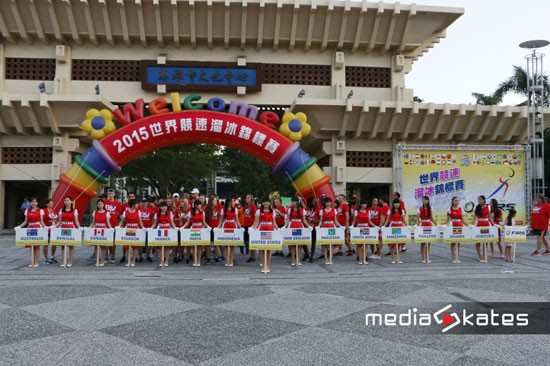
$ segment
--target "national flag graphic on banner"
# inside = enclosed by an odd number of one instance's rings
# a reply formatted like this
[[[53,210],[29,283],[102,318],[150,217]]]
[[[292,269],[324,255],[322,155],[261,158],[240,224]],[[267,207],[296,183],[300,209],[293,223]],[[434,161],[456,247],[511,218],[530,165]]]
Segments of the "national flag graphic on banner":
[[[61,230],[61,236],[71,236],[72,232],[71,233],[71,229],[67,229],[65,230]]]
[[[302,229],[293,229],[292,232],[292,236],[301,236],[302,234]]]
[[[38,230],[36,229],[28,229],[27,232],[27,236],[38,236]]]
[[[136,232],[133,230],[127,230],[126,232],[126,236],[136,236]]]
[[[103,236],[105,232],[105,229],[94,229],[94,235],[96,236],[100,235],[98,236]]]
[[[452,231],[453,235],[458,235],[462,234],[462,227],[453,227]]]
[[[488,228],[483,228],[481,229],[480,230],[480,234],[488,234],[490,233],[490,229]]]
[[[361,229],[360,232],[361,235],[368,235],[370,234],[370,230],[367,228],[363,229]]]
[[[269,232],[261,232],[260,236],[261,240],[272,240],[272,233],[268,231]]]
[[[157,236],[160,237],[167,237],[168,235],[168,229],[158,229],[157,232]]]
[[[401,228],[392,228],[392,231],[391,231],[393,235],[397,235],[401,234]]]
[[[328,230],[328,235],[331,236],[336,235],[336,229],[333,228]]]
[[[423,233],[427,235],[430,234],[432,234],[432,228],[428,227],[424,227],[423,229]]]

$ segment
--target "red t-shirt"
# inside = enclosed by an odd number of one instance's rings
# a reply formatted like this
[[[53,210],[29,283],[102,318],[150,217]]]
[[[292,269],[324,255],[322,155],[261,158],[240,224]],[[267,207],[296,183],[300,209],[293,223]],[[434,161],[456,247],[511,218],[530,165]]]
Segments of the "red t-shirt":
[[[344,202],[340,204],[337,210],[337,219],[339,224],[343,226],[347,225],[346,224],[346,219],[345,215],[350,213],[350,208],[348,203],[346,202]]]
[[[369,225],[369,215],[370,217],[369,209],[365,209],[367,210],[359,210],[355,211],[356,222],[356,226],[359,227],[368,227]]]
[[[550,216],[550,206],[547,204],[540,204],[536,205],[532,208],[531,215],[531,225],[533,229],[538,230],[547,230],[549,222]]]
[[[103,210],[103,212],[99,212],[97,209],[93,213],[95,227],[98,228],[107,228],[107,222],[108,212],[107,210]]]
[[[214,228],[218,227],[220,222],[223,209],[219,203],[216,207],[213,207],[210,217],[208,217],[207,224],[208,222],[209,226]]]
[[[380,207],[370,207],[367,209],[368,215],[372,223],[377,226],[380,226],[381,222],[382,210]]]
[[[105,210],[109,212],[110,214],[110,223],[113,228],[119,224],[119,218],[123,211],[122,204],[117,200],[105,200],[104,202]]]
[[[325,209],[321,210],[321,227],[335,227],[335,225],[334,221],[337,215],[336,213],[336,209],[332,208],[328,211]]]
[[[455,208],[451,206],[448,212],[449,218],[450,216],[452,226],[456,227],[459,226],[463,226],[463,217],[462,208],[460,207]]]
[[[52,226],[56,224],[57,223],[58,215],[53,209],[46,208],[42,210],[44,211],[44,213],[43,220],[45,225],[48,226]]]
[[[275,220],[278,227],[283,227],[285,224],[285,216],[287,211],[285,207],[281,205],[282,206],[275,207],[274,212],[275,216]]]
[[[163,229],[170,228],[173,217],[173,213],[171,211],[167,210],[168,211],[164,214],[160,213],[161,212],[155,213],[155,217],[157,221],[157,227]]]
[[[205,219],[205,215],[204,211],[200,210],[198,210],[195,214],[191,213],[191,227],[194,228],[203,228],[204,226],[203,222]]]
[[[155,206],[147,205],[147,206],[140,209],[140,213],[142,222],[144,228],[151,228],[153,224],[153,220],[158,210]]]
[[[254,216],[257,210],[256,204],[252,204],[246,208],[244,208],[244,214],[243,212],[244,217],[243,224],[244,227],[251,227],[254,223]]]
[[[34,210],[30,208],[25,211],[25,215],[27,220],[27,227],[32,228],[37,228],[41,227],[41,218],[43,218],[44,214],[43,210],[38,208],[34,209]]]
[[[274,229],[273,224],[273,213],[269,211],[268,212],[257,210],[256,215],[257,216],[259,217],[259,221],[258,228],[260,230],[266,231],[270,231]]]
[[[139,219],[141,214],[139,209],[135,209],[134,211],[130,211],[130,209],[126,209],[123,214],[123,216],[125,219],[125,226],[128,228],[132,228],[136,229],[139,228]]]

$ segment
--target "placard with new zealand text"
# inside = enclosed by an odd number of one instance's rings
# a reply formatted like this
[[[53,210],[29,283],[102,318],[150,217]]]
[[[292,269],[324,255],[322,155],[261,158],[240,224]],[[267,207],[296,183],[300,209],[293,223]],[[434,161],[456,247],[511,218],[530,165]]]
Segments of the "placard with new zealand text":
[[[310,228],[283,228],[285,229],[280,229],[283,240],[283,245],[287,246],[291,245],[310,245],[312,237],[312,233]]]

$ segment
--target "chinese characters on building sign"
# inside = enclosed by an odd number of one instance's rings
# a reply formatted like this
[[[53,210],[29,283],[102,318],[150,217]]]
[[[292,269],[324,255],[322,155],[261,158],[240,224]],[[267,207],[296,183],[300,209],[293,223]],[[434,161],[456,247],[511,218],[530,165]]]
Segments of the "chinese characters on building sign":
[[[153,62],[146,61],[142,61],[142,86],[144,90],[156,90],[157,85],[166,85],[167,91],[201,90],[214,91],[234,91],[237,87],[242,86],[246,87],[248,92],[255,92],[260,90],[261,86],[260,73],[258,69],[255,65],[237,66],[224,63],[203,64],[197,63],[176,62],[164,64],[157,64]]]

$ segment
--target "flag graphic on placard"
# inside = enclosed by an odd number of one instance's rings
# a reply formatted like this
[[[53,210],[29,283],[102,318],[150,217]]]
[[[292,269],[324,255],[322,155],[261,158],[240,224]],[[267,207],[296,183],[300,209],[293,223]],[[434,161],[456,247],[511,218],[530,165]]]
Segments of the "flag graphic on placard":
[[[432,228],[424,227],[423,230],[423,234],[429,235],[427,234],[432,234]]]
[[[261,232],[260,239],[263,240],[271,240],[272,238],[272,233],[270,232]]]
[[[105,229],[94,229],[94,235],[96,236],[101,235],[99,236],[103,236],[105,232]]]
[[[369,235],[369,230],[368,228],[366,229],[361,229],[360,232],[361,235]]]
[[[157,232],[157,236],[160,237],[167,237],[168,235],[168,229],[158,229]]]
[[[27,232],[27,236],[38,236],[38,230],[36,229],[28,229]]]
[[[392,228],[392,234],[395,235],[401,234],[401,228]]]
[[[136,236],[136,231],[132,230],[127,230],[126,232],[126,236]]]
[[[301,236],[302,234],[302,229],[293,229],[292,232],[292,236]]]
[[[453,227],[452,231],[453,235],[461,235],[462,233],[462,227]]]
[[[71,236],[71,229],[64,229],[66,230],[61,230],[61,236]]]
[[[328,235],[332,235],[330,236],[336,235],[336,230],[333,228],[328,230]]]
[[[487,228],[482,228],[484,229],[480,229],[480,234],[489,234],[490,232],[491,231]]]

